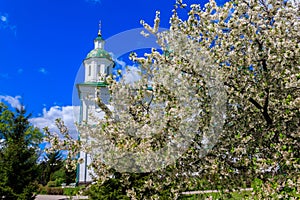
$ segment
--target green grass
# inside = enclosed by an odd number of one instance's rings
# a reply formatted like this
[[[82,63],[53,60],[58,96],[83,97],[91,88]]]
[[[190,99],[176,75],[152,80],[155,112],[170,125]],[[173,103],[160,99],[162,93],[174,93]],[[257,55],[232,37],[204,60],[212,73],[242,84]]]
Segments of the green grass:
[[[258,200],[259,198],[257,197],[256,199],[252,194],[251,195],[252,191],[244,191],[240,192],[235,192],[227,193],[223,194],[223,196],[219,193],[214,193],[200,194],[186,195],[182,195],[180,199],[183,200],[200,200],[207,198],[211,196],[214,200],[222,199],[235,200],[240,200],[247,199],[250,197]],[[293,193],[295,194],[291,194],[297,199],[299,198],[300,200],[300,194]]]
[[[222,197],[231,200],[240,200],[245,199],[250,196],[252,196],[251,193],[253,191],[243,191],[241,192],[234,192],[223,194],[223,196],[219,193],[214,193],[200,194],[186,195],[182,195],[180,199],[183,200],[196,200],[203,199],[207,198],[211,196],[214,199],[219,199]]]
[[[76,187],[72,188],[64,188],[63,190],[63,194],[67,196],[74,196],[78,194],[80,190],[84,188],[85,187]]]

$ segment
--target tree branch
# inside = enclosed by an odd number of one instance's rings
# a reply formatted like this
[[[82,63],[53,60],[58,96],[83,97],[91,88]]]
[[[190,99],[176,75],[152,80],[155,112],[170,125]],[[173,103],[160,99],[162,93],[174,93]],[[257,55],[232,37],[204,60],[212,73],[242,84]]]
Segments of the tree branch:
[[[264,108],[256,101],[251,97],[247,99],[256,107],[261,110],[262,109]]]
[[[104,111],[107,116],[107,117],[111,117],[112,115],[112,113],[109,109],[101,100],[101,98],[97,97],[97,101],[96,102],[99,108],[103,111]]]
[[[272,125],[273,121],[268,113],[269,97],[269,88],[266,88],[265,91],[266,91],[266,95],[264,104],[263,109],[263,115],[266,121],[267,121],[267,125]]]

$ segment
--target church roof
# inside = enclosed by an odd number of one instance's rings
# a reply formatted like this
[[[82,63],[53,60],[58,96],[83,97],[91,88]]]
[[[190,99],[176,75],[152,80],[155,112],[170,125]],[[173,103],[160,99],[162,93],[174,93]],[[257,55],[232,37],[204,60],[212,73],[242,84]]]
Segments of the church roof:
[[[111,56],[108,52],[101,48],[97,48],[92,50],[87,54],[86,59],[91,58],[105,58],[112,61],[113,60]]]
[[[102,41],[103,40],[101,34],[98,33],[98,35],[95,39],[95,40]]]
[[[85,86],[100,87],[105,87],[109,85],[105,82],[84,82],[86,83],[81,83],[77,84],[77,88],[79,86]]]

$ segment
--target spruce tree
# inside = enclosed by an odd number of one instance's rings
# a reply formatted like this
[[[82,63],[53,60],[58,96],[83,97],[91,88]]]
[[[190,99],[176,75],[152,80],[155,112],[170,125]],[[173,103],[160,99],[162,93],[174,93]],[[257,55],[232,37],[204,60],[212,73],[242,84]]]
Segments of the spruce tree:
[[[35,199],[34,192],[36,191],[37,187],[36,181],[39,174],[37,162],[39,155],[39,144],[42,138],[42,133],[36,128],[30,124],[29,119],[32,115],[26,115],[26,111],[23,106],[14,112],[10,110],[7,106],[0,102],[0,136],[1,140],[0,149],[0,198],[21,200],[22,199]]]

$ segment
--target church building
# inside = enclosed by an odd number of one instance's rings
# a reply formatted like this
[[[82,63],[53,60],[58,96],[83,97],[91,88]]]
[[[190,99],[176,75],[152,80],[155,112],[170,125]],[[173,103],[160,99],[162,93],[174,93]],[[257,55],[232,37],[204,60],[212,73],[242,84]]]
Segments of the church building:
[[[105,104],[108,104],[110,96],[109,95],[108,86],[105,81],[106,77],[112,74],[112,70],[115,64],[111,56],[108,52],[104,50],[104,46],[105,42],[102,37],[101,30],[100,28],[97,36],[94,40],[94,49],[89,52],[83,62],[85,75],[84,78],[84,82],[77,84],[78,95],[80,99],[80,113],[79,122],[83,123],[87,123],[91,122],[89,113],[94,113],[99,110],[95,100],[97,93],[95,92],[96,88],[100,88],[100,97]],[[84,152],[80,152],[79,158],[84,161],[78,165],[77,174],[77,184],[87,184],[92,182],[92,177],[90,176],[91,170],[88,169],[88,165],[92,162],[91,161],[90,155]]]

